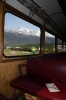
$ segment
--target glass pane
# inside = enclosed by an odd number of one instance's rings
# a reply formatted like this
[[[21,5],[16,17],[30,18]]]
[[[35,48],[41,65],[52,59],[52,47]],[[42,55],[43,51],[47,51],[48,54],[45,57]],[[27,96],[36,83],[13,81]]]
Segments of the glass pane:
[[[45,32],[45,54],[50,53],[54,53],[55,51],[55,46],[54,48],[55,44],[55,36],[47,32]]]
[[[62,52],[62,40],[58,38],[58,47],[57,45],[58,52]]]
[[[19,56],[28,55],[39,54],[40,42],[40,28],[22,19],[10,13],[6,13],[5,15],[5,19],[4,34],[4,55],[7,56]]]
[[[66,52],[66,43],[64,41],[62,52]]]

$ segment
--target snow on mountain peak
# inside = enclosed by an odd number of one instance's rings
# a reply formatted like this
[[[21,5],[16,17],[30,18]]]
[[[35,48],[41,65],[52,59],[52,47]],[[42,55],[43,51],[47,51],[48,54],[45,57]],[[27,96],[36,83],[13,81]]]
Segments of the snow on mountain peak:
[[[5,32],[9,32],[14,33],[23,34],[24,33],[26,35],[33,35],[40,36],[40,31],[39,30],[37,31],[31,30],[24,28],[17,28],[15,29],[6,29]]]
[[[23,28],[18,28],[14,29],[16,28],[12,29],[6,29],[5,32],[15,33],[18,34],[16,33],[21,34],[29,35],[36,36],[40,36],[40,30],[34,31],[35,30],[31,30],[21,27]],[[50,34],[49,35],[46,31],[45,34],[46,32],[45,36],[54,38],[54,36]]]
[[[24,31],[29,32],[29,30],[24,28],[18,28],[17,31],[19,32],[23,32]]]
[[[53,38],[55,37],[51,34],[47,32],[45,32],[45,36]]]

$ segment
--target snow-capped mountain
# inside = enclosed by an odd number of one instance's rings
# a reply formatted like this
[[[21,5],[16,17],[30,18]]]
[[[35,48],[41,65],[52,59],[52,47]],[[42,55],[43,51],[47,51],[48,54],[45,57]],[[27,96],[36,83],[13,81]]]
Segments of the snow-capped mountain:
[[[10,33],[8,32],[13,33],[18,34],[16,33],[20,34],[29,35],[34,35],[32,36],[36,35],[34,36],[40,36],[40,30],[36,31],[32,30],[29,30],[25,28],[19,28],[15,29],[6,29],[5,32]]]
[[[54,38],[55,37],[47,32],[45,32],[45,36],[48,37]]]
[[[7,32],[8,34],[8,32],[12,33],[16,33],[23,34],[24,33],[26,35],[31,35],[40,36],[40,30],[36,31],[32,30],[29,30],[25,28],[19,28],[15,29],[6,29],[5,32]],[[50,37],[54,37],[54,36],[50,34],[49,35],[46,31],[45,36]],[[33,34],[32,35],[32,33],[33,33]]]
[[[31,44],[36,43],[40,43],[40,30],[36,31],[32,30],[29,30],[25,28],[18,28],[16,29],[7,29],[5,30],[4,39],[4,44],[7,45],[13,46],[14,45],[19,45],[26,44],[26,43],[28,44],[31,43],[29,44],[33,43]],[[45,38],[47,43],[50,42],[51,44],[51,41],[54,41],[54,37],[51,36],[53,35],[49,35],[46,31],[46,38]],[[49,38],[49,39],[48,40],[48,38]]]

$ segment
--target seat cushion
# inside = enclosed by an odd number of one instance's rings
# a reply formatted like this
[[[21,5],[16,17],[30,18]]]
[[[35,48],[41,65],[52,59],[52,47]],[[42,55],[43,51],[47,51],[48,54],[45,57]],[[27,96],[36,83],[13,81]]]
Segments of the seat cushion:
[[[52,80],[53,79],[49,79],[45,77],[46,78],[42,77],[35,76],[33,75],[34,76],[30,75],[25,75],[21,76],[13,80],[12,81],[10,85],[15,88],[16,88],[25,92],[36,96],[47,100],[66,100],[66,90],[65,86],[61,84],[61,83],[54,79]],[[57,86],[60,91],[58,92],[49,92],[48,88],[46,87],[46,83],[53,83]]]
[[[58,81],[66,87],[66,79],[62,80],[60,80]]]

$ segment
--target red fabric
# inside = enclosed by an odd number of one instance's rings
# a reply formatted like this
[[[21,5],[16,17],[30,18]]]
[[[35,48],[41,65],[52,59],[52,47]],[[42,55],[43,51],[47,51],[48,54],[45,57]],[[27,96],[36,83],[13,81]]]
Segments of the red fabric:
[[[66,85],[65,81],[64,82],[64,84],[62,84],[63,81],[61,80],[65,80],[66,80],[66,60],[64,59],[60,59],[56,58],[58,59],[54,58],[56,59],[51,58],[35,57],[30,57],[28,58],[27,69],[27,75],[25,75],[15,79],[11,82],[11,86],[13,86],[13,87],[28,93],[39,97],[47,100],[66,100],[66,88],[65,83]],[[60,92],[49,92],[49,91],[46,86],[45,84],[47,83],[51,83],[51,82],[53,83],[59,88]]]
[[[66,87],[66,79],[64,80],[60,80],[58,81]]]
[[[1,94],[0,95],[0,100],[10,100],[7,98]]]
[[[66,83],[66,79],[65,79],[63,80],[61,81],[65,83]]]
[[[20,90],[24,91],[28,93],[39,97],[47,100],[66,100],[66,89],[61,83],[54,79],[54,80],[49,79],[44,77],[40,77],[32,75],[28,76],[30,75],[24,75],[15,79],[11,82],[11,86],[12,86]],[[61,92],[49,92],[49,91],[46,86],[45,84],[47,83],[53,83],[57,86],[60,91]]]
[[[55,78],[59,80],[63,80],[66,79],[66,59],[57,59],[59,58],[56,59],[50,58],[36,57],[29,57],[28,60],[27,69],[27,73],[30,74],[39,76],[44,77],[50,78],[54,79]]]

